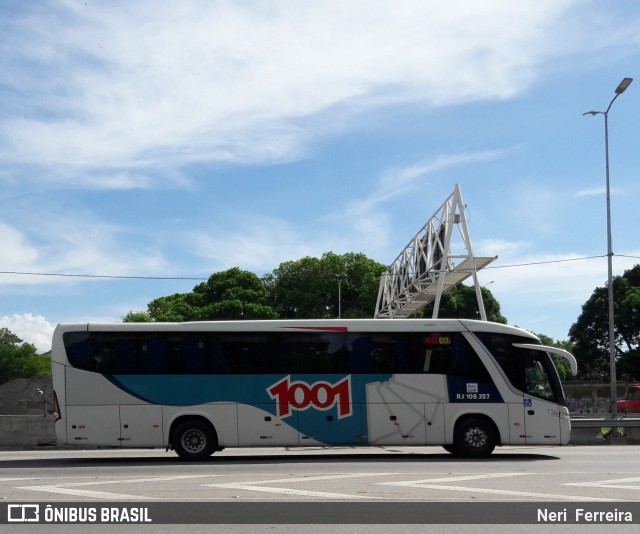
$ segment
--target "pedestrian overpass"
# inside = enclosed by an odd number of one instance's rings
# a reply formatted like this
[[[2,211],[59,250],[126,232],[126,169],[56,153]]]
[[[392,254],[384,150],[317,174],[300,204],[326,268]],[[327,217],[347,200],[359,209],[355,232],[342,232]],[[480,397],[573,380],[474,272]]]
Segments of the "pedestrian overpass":
[[[494,261],[497,257],[480,257],[474,256],[468,229],[465,211],[459,186],[456,184],[454,191],[443,203],[423,227],[416,233],[403,250],[381,277],[375,314],[375,318],[407,318],[429,304],[434,302],[433,318],[437,318],[442,294],[471,277],[474,283],[479,312],[482,321],[487,319],[477,275],[478,271]]]

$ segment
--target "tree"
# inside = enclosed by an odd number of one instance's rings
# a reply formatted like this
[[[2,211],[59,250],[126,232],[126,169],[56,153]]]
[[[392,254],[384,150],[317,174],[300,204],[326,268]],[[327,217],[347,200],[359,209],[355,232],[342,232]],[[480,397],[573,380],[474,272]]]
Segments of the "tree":
[[[591,380],[610,380],[609,344],[608,287],[597,287],[582,308],[582,312],[569,331],[570,340],[575,344],[574,353],[579,363],[579,378]],[[617,377],[623,381],[637,381],[640,377],[640,264],[620,275],[613,278],[615,330],[614,332],[617,367]]]
[[[480,314],[474,286],[457,285],[442,295],[439,309],[438,318],[455,318],[480,319]],[[488,321],[490,321],[506,324],[507,322],[506,318],[501,315],[500,305],[491,292],[487,288],[481,287],[481,293]],[[431,317],[433,313],[434,303],[426,306],[421,314],[425,317]]]
[[[151,314],[147,311],[129,311],[123,318],[123,322],[152,322]]]
[[[380,277],[386,267],[360,253],[347,253],[340,256],[328,251],[320,258],[306,257],[296,261],[284,262],[271,273],[262,278],[268,291],[271,305],[282,319],[305,318],[337,318],[340,311],[343,318],[372,318],[374,314]]]
[[[38,355],[35,346],[25,342],[6,328],[0,328],[0,384],[7,382],[16,378],[26,378],[34,376],[50,375],[51,371],[50,357],[42,356]]]
[[[555,366],[562,382],[567,381],[575,380],[575,378],[571,372],[570,365],[566,359],[552,354]],[[550,337],[543,334],[536,334],[544,345],[563,349],[573,354],[574,350],[574,345],[569,341],[555,341]]]
[[[268,294],[261,280],[253,273],[235,268],[211,275],[207,281],[196,285],[191,293],[180,293],[158,298],[149,303],[147,312],[130,312],[123,318],[123,322],[175,322],[217,320],[258,319],[270,319],[277,318],[277,314],[268,304]]]
[[[381,276],[387,267],[360,253],[348,253],[340,255],[328,251],[321,258],[307,257],[294,261],[283,262],[272,272],[260,279],[255,274],[235,268],[212,275],[207,282],[199,284],[189,293],[180,293],[158,298],[149,303],[146,311],[130,312],[122,319],[126,322],[147,322],[151,321],[174,322],[233,319],[311,319],[336,318],[339,314],[345,318],[372,318],[374,314]],[[442,296],[440,316],[480,319],[474,287],[458,286]],[[499,304],[488,289],[481,288],[488,319],[495,322],[506,323],[506,319],[501,315]]]

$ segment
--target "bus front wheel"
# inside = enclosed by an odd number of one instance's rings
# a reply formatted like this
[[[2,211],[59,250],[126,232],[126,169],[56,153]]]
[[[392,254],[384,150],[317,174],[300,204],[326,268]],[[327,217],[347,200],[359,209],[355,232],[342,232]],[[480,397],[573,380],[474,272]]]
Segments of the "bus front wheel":
[[[496,445],[496,435],[493,426],[487,420],[480,418],[474,418],[465,420],[458,425],[456,432],[454,445],[458,455],[473,458],[477,458],[488,457],[493,451]]]
[[[199,420],[189,420],[179,424],[173,433],[172,447],[182,459],[191,460],[200,460],[208,457],[217,449],[217,438],[214,430],[209,423]]]

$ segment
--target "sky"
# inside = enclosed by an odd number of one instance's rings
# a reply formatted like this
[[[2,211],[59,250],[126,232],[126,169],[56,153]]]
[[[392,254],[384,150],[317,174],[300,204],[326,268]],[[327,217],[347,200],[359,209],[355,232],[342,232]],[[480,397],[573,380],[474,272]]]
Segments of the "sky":
[[[499,258],[479,273],[479,281],[492,291],[509,323],[563,341],[595,287],[606,285],[607,271],[604,116],[582,113],[606,110],[622,78],[636,78],[608,112],[614,276],[640,263],[640,145],[637,131],[640,103],[640,4],[634,0],[463,0],[327,1],[268,0],[156,2],[152,1],[42,0],[38,2],[0,2],[0,324],[45,352],[56,324],[68,322],[119,321],[130,311],[142,310],[157,297],[188,291],[212,274],[235,266],[262,276],[286,261],[332,253],[359,252],[388,266],[459,184],[465,205],[474,254]]]

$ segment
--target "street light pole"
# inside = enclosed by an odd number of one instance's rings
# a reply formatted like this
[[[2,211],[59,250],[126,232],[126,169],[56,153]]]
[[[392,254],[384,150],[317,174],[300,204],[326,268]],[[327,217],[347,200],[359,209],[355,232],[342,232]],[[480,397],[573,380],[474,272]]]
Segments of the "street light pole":
[[[341,316],[341,304],[342,300],[341,293],[341,287],[342,281],[346,280],[347,279],[347,275],[342,273],[338,274],[333,274],[334,278],[338,281],[338,317],[340,320]]]
[[[613,255],[612,246],[611,215],[610,185],[609,162],[608,133],[608,114],[616,98],[625,91],[633,80],[632,78],[624,78],[615,90],[615,95],[605,111],[591,111],[583,113],[583,115],[596,115],[600,114],[604,116],[605,128],[605,150],[606,172],[606,194],[607,238],[608,280],[608,309],[609,343],[611,406],[610,410],[612,418],[617,418],[617,391],[615,331],[613,278],[612,259]]]

